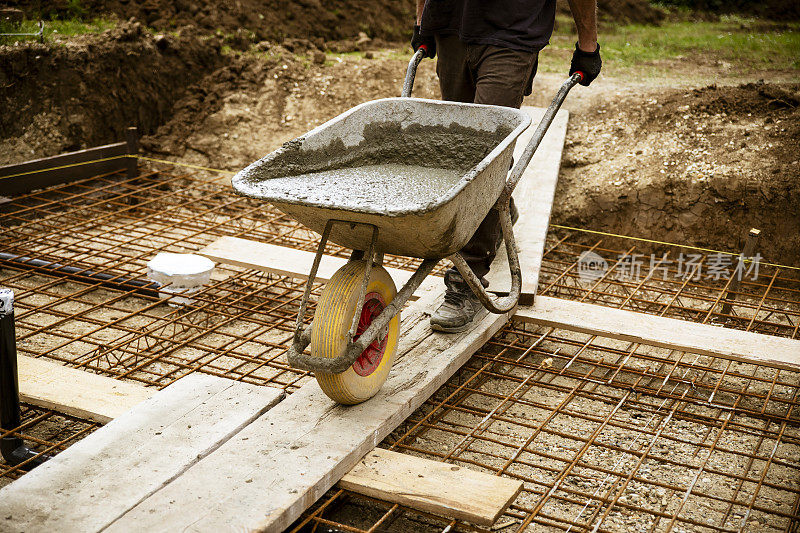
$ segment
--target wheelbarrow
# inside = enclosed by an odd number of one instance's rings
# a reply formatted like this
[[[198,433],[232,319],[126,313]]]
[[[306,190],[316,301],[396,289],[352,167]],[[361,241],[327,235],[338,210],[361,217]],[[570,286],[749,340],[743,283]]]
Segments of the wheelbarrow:
[[[288,361],[293,368],[312,371],[324,393],[340,404],[357,404],[370,398],[381,388],[396,357],[400,327],[400,310],[441,259],[449,259],[484,306],[492,313],[506,313],[517,305],[522,283],[509,206],[511,195],[569,90],[580,81],[582,74],[574,73],[560,88],[523,153],[509,174],[516,138],[530,125],[530,118],[521,109],[410,98],[416,69],[425,52],[419,49],[409,63],[401,97],[370,101],[355,107],[298,138],[291,141],[237,173],[232,180],[233,189],[245,196],[264,200],[321,235],[320,240],[300,306]],[[511,275],[511,289],[505,297],[488,293],[459,253],[491,209],[498,209]],[[328,241],[353,249],[348,262],[333,275],[322,290],[311,325],[304,326],[309,296]],[[423,259],[399,292],[382,263],[385,253]]]

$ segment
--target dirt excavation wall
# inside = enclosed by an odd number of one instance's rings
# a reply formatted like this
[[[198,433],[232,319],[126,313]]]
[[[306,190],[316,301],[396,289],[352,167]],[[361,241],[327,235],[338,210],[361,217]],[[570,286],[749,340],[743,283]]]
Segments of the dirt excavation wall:
[[[409,38],[415,14],[415,0],[380,1],[356,0],[306,0],[296,1],[274,0],[238,0],[227,2],[197,2],[190,0],[149,0],[145,2],[132,2],[125,0],[83,0],[79,2],[64,0],[45,2],[38,0],[9,0],[9,5],[23,10],[29,17],[92,18],[99,14],[112,15],[124,20],[132,17],[155,28],[164,29],[193,25],[204,31],[236,32],[243,29],[253,33],[255,40],[281,40],[285,38],[298,38],[332,40],[350,39],[362,32],[373,38],[395,41]],[[597,0],[602,21],[612,24],[642,23],[655,24],[664,18],[665,12],[644,0]],[[558,0],[558,12],[565,15],[570,13],[567,0]]]
[[[119,23],[116,28],[100,35],[84,35],[45,44],[28,41],[0,47],[0,163],[11,163],[117,141],[128,125],[137,125],[144,136],[153,135],[161,125],[167,125],[162,145],[145,138],[145,149],[164,154],[182,154],[187,137],[196,129],[192,122],[217,112],[233,92],[251,94],[266,82],[272,86],[274,105],[262,100],[259,107],[269,106],[268,128],[283,131],[282,103],[287,93],[319,100],[312,105],[328,118],[362,101],[395,94],[396,75],[403,67],[392,65],[393,73],[381,73],[363,88],[358,79],[349,79],[353,96],[343,91],[343,101],[331,102],[325,91],[308,91],[301,84],[310,77],[302,74],[307,67],[298,56],[313,58],[326,49],[338,52],[380,47],[387,39],[407,43],[414,17],[414,1],[376,2],[357,0],[284,2],[272,0],[237,0],[230,2],[196,2],[185,0],[150,0],[146,2],[95,0],[41,2],[37,0],[12,0],[4,4],[22,9],[29,18],[54,16],[90,20],[99,16],[138,20]],[[602,15],[613,22],[657,23],[664,13],[644,0],[599,0]],[[211,154],[215,143],[194,142],[198,152]],[[241,58],[237,53],[221,54],[223,46],[238,51],[257,51]],[[272,73],[277,63],[288,66],[289,72]],[[560,11],[568,13],[566,0],[560,2]]]
[[[189,32],[182,32],[179,36],[150,34],[139,24],[125,23],[101,35],[85,35],[60,44],[27,43],[23,46],[0,46],[0,146],[1,162],[13,162],[121,140],[125,127],[136,124],[144,134],[152,133],[170,116],[172,106],[188,86],[220,64],[219,42],[213,39],[200,39]]]
[[[768,260],[800,265],[800,149],[800,86],[751,83],[733,87],[709,87],[693,90],[672,90],[642,98],[630,98],[572,117],[552,222],[582,227],[603,228],[618,233],[728,250],[740,250],[749,227],[763,229],[760,250]]]

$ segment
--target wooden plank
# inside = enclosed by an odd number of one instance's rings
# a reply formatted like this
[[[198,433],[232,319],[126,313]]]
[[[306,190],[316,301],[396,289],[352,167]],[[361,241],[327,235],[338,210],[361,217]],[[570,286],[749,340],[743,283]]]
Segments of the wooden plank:
[[[311,269],[315,254],[311,252],[233,237],[222,237],[196,252],[217,262],[245,267],[299,279],[308,279]],[[324,255],[322,259],[315,280],[321,282],[326,282],[342,266],[348,261],[344,258]],[[414,272],[391,268],[386,268],[399,289],[411,276]]]
[[[371,400],[355,406],[339,406],[325,396],[315,382],[310,382],[244,429],[213,453],[190,468],[182,475],[120,518],[107,530],[124,532],[136,529],[203,531],[241,529],[275,532],[284,530],[432,394],[479,348],[508,321],[509,315],[481,315],[467,332],[449,335],[431,332],[428,322],[431,308],[442,299],[442,290],[437,287],[409,307],[403,322],[400,353],[404,356],[397,361],[381,391]]]
[[[514,319],[528,322],[617,339],[750,363],[764,364],[796,371],[800,368],[800,340],[777,337],[693,322],[549,297],[539,296],[534,307],[519,307]]]
[[[78,369],[63,366],[51,361],[23,356],[18,356],[18,378],[21,401],[74,416],[103,423],[109,422],[131,408],[154,395],[158,389],[145,387],[139,384],[117,380]]]
[[[128,142],[120,142],[93,148],[35,160],[13,165],[0,166],[0,189],[3,195],[20,194],[62,183],[83,179],[118,170],[128,169],[129,165],[129,158],[119,157],[128,153]],[[95,163],[82,164],[88,161],[113,158]]]
[[[340,488],[438,515],[467,521],[484,526],[491,526],[516,498],[523,486],[521,482],[449,464],[377,448],[370,452],[337,483]]]
[[[528,305],[532,303],[538,284],[539,274],[558,177],[569,115],[567,111],[562,109],[557,114],[524,173],[513,194],[519,213],[519,218],[514,227],[514,234],[517,245],[523,277],[521,304]],[[493,292],[507,293],[510,286],[510,278],[505,247],[501,246],[487,279]],[[520,137],[516,143],[514,157],[519,158],[544,113],[545,108],[522,107],[532,118],[532,124]]]
[[[279,401],[283,393],[280,389],[254,386],[221,378],[195,373],[179,380],[16,481],[0,490],[0,510],[4,531],[53,531],[68,532],[99,531],[129,509],[210,453]]]

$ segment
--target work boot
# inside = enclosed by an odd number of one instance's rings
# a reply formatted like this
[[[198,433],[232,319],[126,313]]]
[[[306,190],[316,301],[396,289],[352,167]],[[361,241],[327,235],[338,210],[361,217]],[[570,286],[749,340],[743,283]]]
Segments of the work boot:
[[[448,333],[457,333],[466,330],[477,313],[483,306],[458,272],[448,271],[445,276],[446,291],[444,297],[444,301],[431,317],[430,323],[433,330]],[[482,285],[488,286],[488,282],[481,278]]]

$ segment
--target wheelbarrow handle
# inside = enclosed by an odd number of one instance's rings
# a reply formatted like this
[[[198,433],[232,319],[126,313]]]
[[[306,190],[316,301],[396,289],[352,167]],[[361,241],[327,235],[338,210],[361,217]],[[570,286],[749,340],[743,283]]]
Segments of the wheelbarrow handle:
[[[584,74],[579,71],[572,74],[562,85],[544,114],[531,139],[519,159],[514,166],[506,183],[505,189],[501,198],[507,201],[510,199],[511,194],[521,178],[523,173],[529,164],[533,155],[537,149],[566,97],[570,90],[583,79]]]
[[[406,75],[404,81],[401,97],[410,97],[413,87],[417,68],[419,64],[426,55],[427,53],[427,46],[421,45],[412,57],[408,65]]]
[[[515,308],[518,303],[522,288],[522,274],[514,237],[509,203],[498,200],[494,208],[499,212],[503,238],[505,243],[511,282],[511,286],[507,296],[502,297],[489,294],[462,255],[458,252],[449,257],[452,262],[467,284],[486,309],[495,314],[501,314],[509,312]]]

